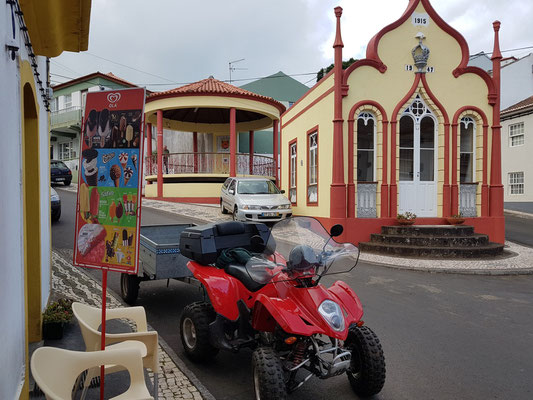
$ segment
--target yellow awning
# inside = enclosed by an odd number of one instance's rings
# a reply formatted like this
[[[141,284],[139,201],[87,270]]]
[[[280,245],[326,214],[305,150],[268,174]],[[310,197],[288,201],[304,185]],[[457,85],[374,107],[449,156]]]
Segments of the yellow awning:
[[[89,29],[90,22],[91,0],[18,0],[23,13],[25,21],[33,48],[37,55],[52,57],[56,57],[64,51],[80,52],[88,49]]]

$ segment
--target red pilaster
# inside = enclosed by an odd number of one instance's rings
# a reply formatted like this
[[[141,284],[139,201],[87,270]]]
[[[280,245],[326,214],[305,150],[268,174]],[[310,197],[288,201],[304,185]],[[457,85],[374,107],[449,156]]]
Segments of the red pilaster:
[[[488,174],[488,126],[487,122],[483,126],[483,179],[481,193],[481,216],[485,217],[489,216],[489,197]]]
[[[236,174],[236,139],[237,141],[236,134],[236,109],[231,107],[230,112],[230,176],[235,178]]]
[[[194,173],[198,173],[198,139],[197,132],[193,132],[193,143],[194,163]]]
[[[493,54],[491,59],[493,64],[493,79],[496,92],[496,101],[493,107],[492,141],[491,164],[491,170],[489,210],[490,216],[503,217],[503,187],[501,177],[501,137],[500,114],[501,86],[500,73],[502,56],[500,51],[499,42],[499,36],[500,22],[496,20],[493,24],[494,32],[494,47]]]
[[[381,197],[381,218],[389,217],[389,196],[388,173],[387,175],[388,167],[388,159],[387,155],[388,153],[387,149],[388,143],[388,121],[386,121],[386,117],[383,113],[383,123],[382,125],[383,129],[382,156],[382,174]]]
[[[458,214],[458,207],[459,195],[458,191],[457,170],[457,147],[458,127],[458,123],[454,122],[452,125],[452,150],[451,154],[452,159],[451,166],[451,211],[452,215]]]
[[[279,183],[278,163],[279,157],[279,144],[278,133],[278,120],[274,120],[273,123],[273,150],[274,164],[274,168],[276,184],[277,186]]]
[[[254,162],[253,158],[254,152],[254,131],[250,129],[249,134],[249,174],[252,175],[254,174],[253,168]]]
[[[157,114],[157,193],[159,198],[163,197],[163,162],[162,158],[163,150],[163,111],[158,109]]]
[[[451,202],[450,171],[450,143],[449,145],[450,137],[450,124],[445,122],[444,129],[444,173],[443,196],[443,217],[447,217],[452,215],[451,210],[452,207]]]
[[[397,213],[397,194],[396,171],[396,129],[397,123],[396,118],[396,114],[393,114],[393,119],[391,122],[391,154],[390,158],[391,162],[391,171],[389,195],[390,202],[389,203],[389,217],[396,217]]]
[[[348,121],[348,172],[347,195],[347,218],[355,218],[355,193],[354,170],[354,120],[351,116]]]
[[[346,187],[344,179],[343,134],[342,94],[343,69],[342,68],[342,52],[343,44],[341,36],[340,18],[342,14],[342,8],[337,6],[334,10],[337,21],[336,26],[336,38],[333,46],[334,50],[334,58],[335,62],[334,69],[334,112],[333,127],[332,182],[330,190],[330,218],[346,218],[346,204],[347,198]]]

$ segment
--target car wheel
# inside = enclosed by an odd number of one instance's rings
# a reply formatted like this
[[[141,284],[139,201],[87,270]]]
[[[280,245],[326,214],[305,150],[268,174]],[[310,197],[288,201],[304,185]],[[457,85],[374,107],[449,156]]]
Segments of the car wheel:
[[[238,216],[237,218],[238,211],[238,207],[236,206],[235,205],[233,215],[233,219],[234,221],[238,221]]]
[[[64,184],[66,186],[70,186],[71,182],[71,180],[67,180],[69,181],[65,181]]]
[[[223,214],[227,214],[228,212],[225,208],[223,204],[222,198],[220,201],[221,213]]]
[[[219,350],[210,343],[209,336],[209,324],[215,320],[216,316],[214,310],[210,304],[206,302],[195,302],[185,307],[181,316],[180,323],[180,334],[183,347],[188,358],[194,361],[205,361],[215,357]]]
[[[52,221],[56,222],[59,221],[61,214],[61,210],[59,209],[58,211],[52,214]]]

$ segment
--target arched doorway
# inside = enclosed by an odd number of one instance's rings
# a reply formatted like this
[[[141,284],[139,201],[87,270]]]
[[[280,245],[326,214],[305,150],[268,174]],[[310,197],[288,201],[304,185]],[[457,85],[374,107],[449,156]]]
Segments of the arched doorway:
[[[413,212],[420,217],[437,217],[437,119],[418,94],[410,106],[406,108],[400,120],[399,141],[399,213],[403,213],[408,211]]]
[[[22,140],[23,192],[24,222],[24,266],[26,310],[27,341],[31,343],[41,340],[41,229],[40,201],[39,156],[39,130],[37,106],[32,86],[27,82],[23,87],[23,136]]]

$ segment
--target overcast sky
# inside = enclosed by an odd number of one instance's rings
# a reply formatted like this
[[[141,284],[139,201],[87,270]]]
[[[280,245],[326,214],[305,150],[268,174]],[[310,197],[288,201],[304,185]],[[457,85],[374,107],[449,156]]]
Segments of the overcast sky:
[[[192,0],[93,0],[88,51],[83,53],[65,53],[51,61],[52,83],[62,82],[97,71],[108,72],[152,90],[165,90],[212,76],[220,80],[229,80],[229,61],[246,59],[233,65],[239,69],[232,72],[233,85],[242,85],[258,78],[282,71],[290,75],[303,74],[293,77],[312,87],[315,72],[333,62],[332,44],[335,32],[334,6],[340,5],[344,9],[341,22],[344,45],[344,59],[364,57],[368,40],[385,26],[399,18],[407,6],[409,0],[373,0],[369,1],[341,0]],[[500,32],[501,50],[533,46],[533,0],[433,0],[432,4],[439,15],[467,39],[471,55],[481,51],[491,52],[493,47],[492,21],[499,19],[502,23]],[[504,57],[512,55],[523,56],[533,51],[529,49],[503,53]]]

